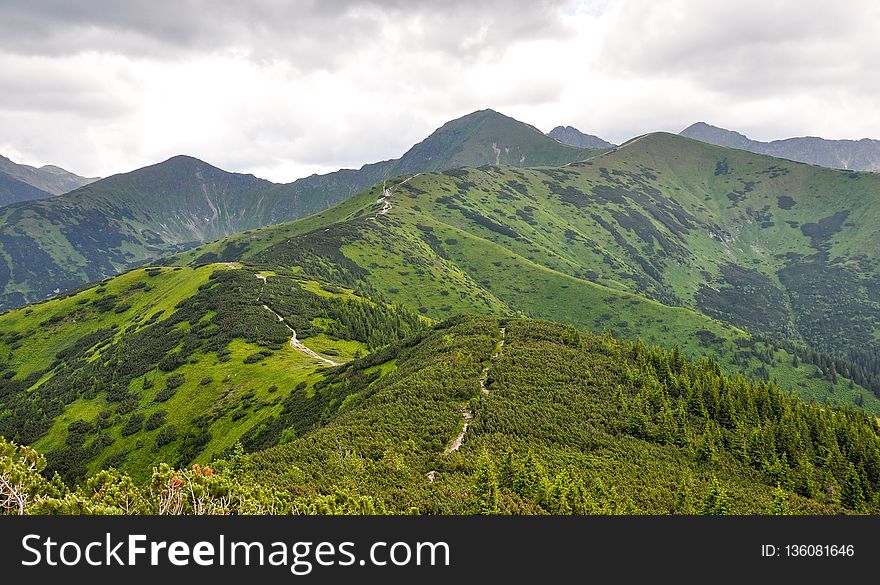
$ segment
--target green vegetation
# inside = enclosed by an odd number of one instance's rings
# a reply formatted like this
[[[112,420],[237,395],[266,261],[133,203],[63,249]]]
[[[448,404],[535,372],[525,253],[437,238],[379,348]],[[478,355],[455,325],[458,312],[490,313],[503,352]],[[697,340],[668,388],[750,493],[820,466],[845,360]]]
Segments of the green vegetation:
[[[343,361],[408,336],[423,327],[421,319],[413,312],[364,299],[353,291],[280,272],[261,280],[252,270],[213,265],[190,269],[164,268],[133,271],[95,289],[3,315],[0,322],[7,334],[0,343],[0,354],[5,356],[0,384],[0,434],[20,443],[32,444],[46,452],[49,469],[71,482],[108,466],[123,469],[142,481],[156,462],[165,461],[185,465],[199,456],[213,456],[228,451],[236,442],[258,434],[261,445],[276,444],[282,433],[267,430],[266,425],[285,413],[293,392],[304,397],[313,383],[322,379],[326,364],[294,348],[289,342],[292,326],[301,342],[316,341],[316,349]]]
[[[590,159],[492,111],[451,122],[388,168],[407,172],[304,219],[218,240],[61,298],[0,314],[0,436],[6,437],[0,467],[27,479],[30,500],[22,508],[7,496],[6,511],[156,512],[175,513],[323,512],[592,514],[599,513],[835,513],[880,511],[880,305],[875,200],[880,178],[819,168],[723,149],[668,135],[648,135]],[[481,160],[488,148],[494,162],[504,155],[566,166],[442,168]],[[106,486],[136,505],[101,499]],[[197,485],[188,497],[162,498],[181,487]],[[529,149],[501,148],[508,139]]]
[[[568,326],[530,320],[464,317],[448,320],[422,333],[326,373],[309,398],[290,393],[301,409],[289,420],[300,425],[282,444],[250,456],[234,449],[227,456],[180,472],[158,463],[150,476],[135,482],[112,470],[98,473],[73,490],[29,472],[34,485],[25,512],[284,513],[306,509],[352,513],[526,513],[530,514],[701,513],[706,514],[875,512],[880,504],[880,429],[875,418],[860,412],[805,404],[768,383],[723,375],[713,360],[687,361],[681,353],[585,333]],[[44,464],[36,453],[4,443],[0,473],[18,473],[29,464],[37,470]],[[462,408],[474,414],[460,449],[450,452],[445,448],[461,430]],[[119,492],[129,493],[130,509],[121,510]],[[482,393],[480,381],[485,374],[487,393]]]
[[[246,468],[255,480],[303,495],[325,493],[341,488],[373,497],[391,510],[427,513],[466,513],[497,510],[507,513],[674,513],[692,510],[708,513],[768,513],[782,488],[792,512],[826,513],[841,510],[842,488],[848,478],[867,494],[880,488],[880,441],[876,419],[859,412],[822,408],[788,397],[771,384],[723,375],[714,361],[688,362],[679,350],[668,351],[581,332],[573,328],[538,321],[457,318],[438,325],[417,343],[352,363],[332,377],[320,392],[358,394],[355,404],[341,410],[313,433],[248,458]],[[447,454],[444,449],[460,430],[463,404],[475,414],[460,450]],[[395,357],[395,371],[374,380],[358,374],[369,372],[376,360]],[[503,326],[506,332],[502,355],[490,362]],[[488,363],[487,396],[480,393],[479,377]]]
[[[227,236],[317,213],[394,175],[499,162],[516,166],[555,165],[583,159],[590,152],[558,143],[530,126],[489,110],[477,112],[446,124],[398,159],[367,165],[356,171],[345,169],[324,175],[315,175],[286,184],[275,184],[249,175],[230,173],[193,158],[180,155],[158,164],[97,181],[62,196],[10,205],[0,210],[0,309],[17,307],[72,290],[139,265]],[[205,254],[203,264],[233,260],[247,247],[228,241]],[[0,204],[6,191],[18,198],[37,199],[43,191],[23,192],[21,184],[7,185],[0,174]]]
[[[520,169],[496,166],[452,170],[391,181],[391,208],[384,215],[381,186],[310,218],[231,239],[221,246],[238,246],[240,261],[267,266],[297,266],[306,274],[360,288],[439,320],[458,313],[484,313],[549,319],[625,338],[670,346],[676,343],[689,357],[715,356],[725,371],[772,380],[806,400],[860,406],[880,415],[880,361],[877,344],[880,307],[872,296],[877,276],[867,259],[878,255],[872,229],[878,178],[809,166],[711,146],[667,134],[645,136],[606,154],[558,168]],[[220,244],[177,256],[180,264],[196,264]],[[800,354],[801,367],[793,367],[794,354]]]

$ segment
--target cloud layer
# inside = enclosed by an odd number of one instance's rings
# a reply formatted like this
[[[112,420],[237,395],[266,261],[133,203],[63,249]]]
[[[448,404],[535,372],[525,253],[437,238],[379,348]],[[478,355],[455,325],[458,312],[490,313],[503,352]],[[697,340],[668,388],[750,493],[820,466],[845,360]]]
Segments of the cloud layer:
[[[880,137],[880,115],[873,103],[880,87],[880,45],[874,27],[880,12],[875,2],[821,3],[771,0],[724,3],[695,0],[487,1],[390,0],[369,2],[260,0],[245,2],[181,0],[67,2],[6,0],[0,9],[0,152],[24,163],[57,163],[83,175],[120,173],[182,152],[197,156],[219,166],[281,181],[396,156],[448,119],[488,106],[545,129],[568,123],[617,142],[651,130],[677,131],[698,119],[737,129],[762,140],[810,133],[835,138]]]

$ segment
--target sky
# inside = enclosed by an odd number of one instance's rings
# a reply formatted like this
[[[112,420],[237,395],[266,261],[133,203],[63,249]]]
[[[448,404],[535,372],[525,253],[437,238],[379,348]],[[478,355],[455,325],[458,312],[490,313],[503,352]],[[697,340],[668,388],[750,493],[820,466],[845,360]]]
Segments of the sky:
[[[880,36],[877,31],[880,3],[871,0],[819,1],[807,0],[481,0],[379,0],[365,3],[334,0],[126,0],[0,0],[0,154],[29,165],[56,164],[85,176],[106,176],[158,162],[177,154],[188,154],[230,171],[245,172],[280,182],[399,156],[446,121],[488,107],[548,131],[556,125],[570,125],[617,143],[652,130],[677,132],[697,120],[733,129],[761,141],[809,134],[829,138],[880,138]]]

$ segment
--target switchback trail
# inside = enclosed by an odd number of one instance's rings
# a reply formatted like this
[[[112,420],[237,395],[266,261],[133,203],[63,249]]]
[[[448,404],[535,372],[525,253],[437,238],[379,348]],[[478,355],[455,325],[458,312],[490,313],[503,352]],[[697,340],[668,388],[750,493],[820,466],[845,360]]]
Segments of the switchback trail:
[[[339,364],[317,353],[303,344],[297,338],[296,331],[285,321],[283,317],[276,312],[266,304],[262,304],[263,308],[271,313],[291,331],[290,346],[295,350],[305,354],[313,358],[321,361],[331,366],[337,366]],[[261,289],[257,299],[258,303],[260,301],[266,281],[266,276],[257,273],[256,277],[262,281]]]
[[[502,327],[500,330],[500,339],[490,360],[490,364],[483,368],[479,382],[481,394],[488,397],[489,391],[486,385],[490,368],[494,363],[502,354],[503,349],[505,342],[506,328]],[[458,450],[462,444],[471,422],[474,416],[472,411],[465,408],[462,412],[464,423],[462,430],[452,443],[446,449],[445,453],[450,453]]]

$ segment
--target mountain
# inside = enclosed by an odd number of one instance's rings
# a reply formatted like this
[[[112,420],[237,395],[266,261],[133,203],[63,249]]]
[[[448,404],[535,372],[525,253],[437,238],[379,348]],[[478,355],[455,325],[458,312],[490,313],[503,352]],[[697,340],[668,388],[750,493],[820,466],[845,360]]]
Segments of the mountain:
[[[56,166],[48,165],[38,168],[15,163],[0,154],[0,206],[7,205],[13,203],[47,198],[67,192],[97,180],[81,177]]]
[[[53,165],[46,165],[39,168],[15,163],[9,159],[0,155],[0,177],[16,180],[31,186],[50,195],[60,195],[98,180],[97,178],[88,178],[80,176]],[[27,200],[25,197],[17,200]]]
[[[0,206],[6,205],[17,202],[52,197],[53,195],[32,185],[12,177],[0,171]]]
[[[483,110],[445,124],[398,159],[367,165],[356,171],[347,169],[324,175],[316,175],[287,184],[276,184],[248,175],[227,172],[194,158],[180,155],[158,164],[104,179],[55,198],[17,204],[0,209],[0,310],[23,305],[102,279],[140,264],[235,233],[288,221],[320,211],[395,174],[447,169],[465,165],[479,166],[499,162],[513,166],[560,165],[587,157],[589,152],[559,144],[530,126],[490,110]]]
[[[697,314],[785,344],[794,352],[809,348],[829,357],[806,356],[831,380],[844,371],[878,393],[880,316],[878,242],[880,176],[831,170],[714,146],[660,132],[638,138],[610,152],[560,168],[521,169],[490,167],[423,174],[390,185],[390,198],[376,188],[303,221],[213,245],[188,254],[193,262],[232,259],[313,266],[317,274],[345,279],[351,286],[370,286],[391,300],[439,318],[458,312],[494,312],[526,315],[593,328],[609,327],[619,335],[683,344],[692,355],[701,351],[701,339],[732,336],[715,325],[698,325]],[[742,359],[738,349],[722,350],[731,365]],[[827,393],[792,387],[794,391],[820,399]],[[753,363],[756,374],[767,375],[765,359]],[[846,401],[874,400],[855,391]],[[674,318],[669,307],[687,308]],[[694,336],[698,329],[712,330],[712,335]],[[643,297],[665,305],[643,303]]]
[[[873,416],[804,404],[769,385],[721,375],[712,362],[690,363],[678,353],[599,337],[557,324],[521,319],[457,317],[341,366],[304,373],[295,351],[267,349],[242,359],[249,347],[244,339],[233,340],[211,324],[229,317],[210,315],[196,334],[203,341],[177,373],[157,373],[133,380],[136,390],[116,402],[85,389],[73,403],[71,416],[52,428],[53,439],[65,444],[47,455],[48,470],[70,474],[101,449],[113,452],[92,465],[89,481],[74,490],[25,470],[16,480],[27,489],[29,513],[165,513],[160,502],[180,496],[181,513],[316,514],[365,513],[476,514],[833,514],[876,511],[880,438]],[[59,358],[72,367],[87,358],[83,350],[104,362],[111,350],[100,340],[98,349],[86,350],[93,337]],[[181,321],[165,314],[153,325],[144,324],[138,339],[148,339],[151,328],[178,329]],[[203,414],[195,426],[183,427],[178,408],[197,411],[200,403]],[[255,281],[252,274],[225,269],[218,280]],[[231,446],[242,426],[251,426],[245,438],[250,454]],[[210,458],[208,450],[215,450],[229,444],[222,457]],[[179,470],[160,463],[179,456]],[[131,480],[116,469],[135,470]],[[196,362],[210,367],[198,373]],[[195,308],[188,302],[177,313]],[[184,348],[191,337],[182,332]],[[5,455],[12,468],[19,462]]]
[[[392,175],[412,174],[420,172],[437,171],[462,167],[477,167],[489,164],[519,167],[559,166],[582,159],[585,155],[583,149],[563,145],[547,137],[537,129],[492,110],[482,110],[446,123],[425,140],[414,146],[392,167]]]
[[[594,135],[586,134],[571,126],[557,126],[546,135],[562,143],[579,148],[592,149],[601,149],[614,147],[614,145]]]
[[[880,141],[871,139],[851,140],[829,140],[817,137],[800,137],[766,142],[756,141],[736,132],[698,122],[683,130],[679,135],[720,146],[745,150],[752,152],[831,168],[875,172],[880,171]]]
[[[137,264],[238,231],[257,227],[296,215],[298,200],[279,192],[276,185],[249,175],[228,173],[196,159],[180,156],[156,165],[101,180],[69,193],[48,199],[15,204],[0,208],[0,249],[4,261],[0,263],[0,280],[4,285],[2,308],[17,306],[112,275]]]
[[[271,267],[300,265],[319,278],[370,291],[436,319],[463,312],[529,315],[662,344],[678,343],[689,356],[715,354],[728,371],[747,371],[755,376],[771,378],[804,398],[859,405],[878,412],[880,362],[876,339],[878,323],[877,270],[871,259],[877,256],[875,193],[880,189],[875,175],[833,171],[711,146],[665,133],[635,139],[611,152],[561,168],[519,169],[492,166],[422,174],[389,182],[387,193],[379,186],[302,221],[226,239],[183,255],[178,262],[200,264],[243,260]],[[801,362],[809,362],[807,380],[799,370]]]
[[[72,484],[111,466],[131,475],[136,485],[147,486],[153,470],[195,480],[192,471],[162,471],[161,461],[183,468],[216,460],[217,473],[272,499],[271,509],[456,513],[479,511],[646,513],[702,511],[766,512],[774,505],[811,513],[871,510],[880,487],[879,399],[872,352],[877,321],[871,258],[877,258],[877,177],[783,161],[661,133],[640,137],[612,150],[562,167],[524,168],[491,165],[399,176],[307,218],[224,238],[107,280],[98,286],[0,315],[0,435],[45,452],[48,468]]]

